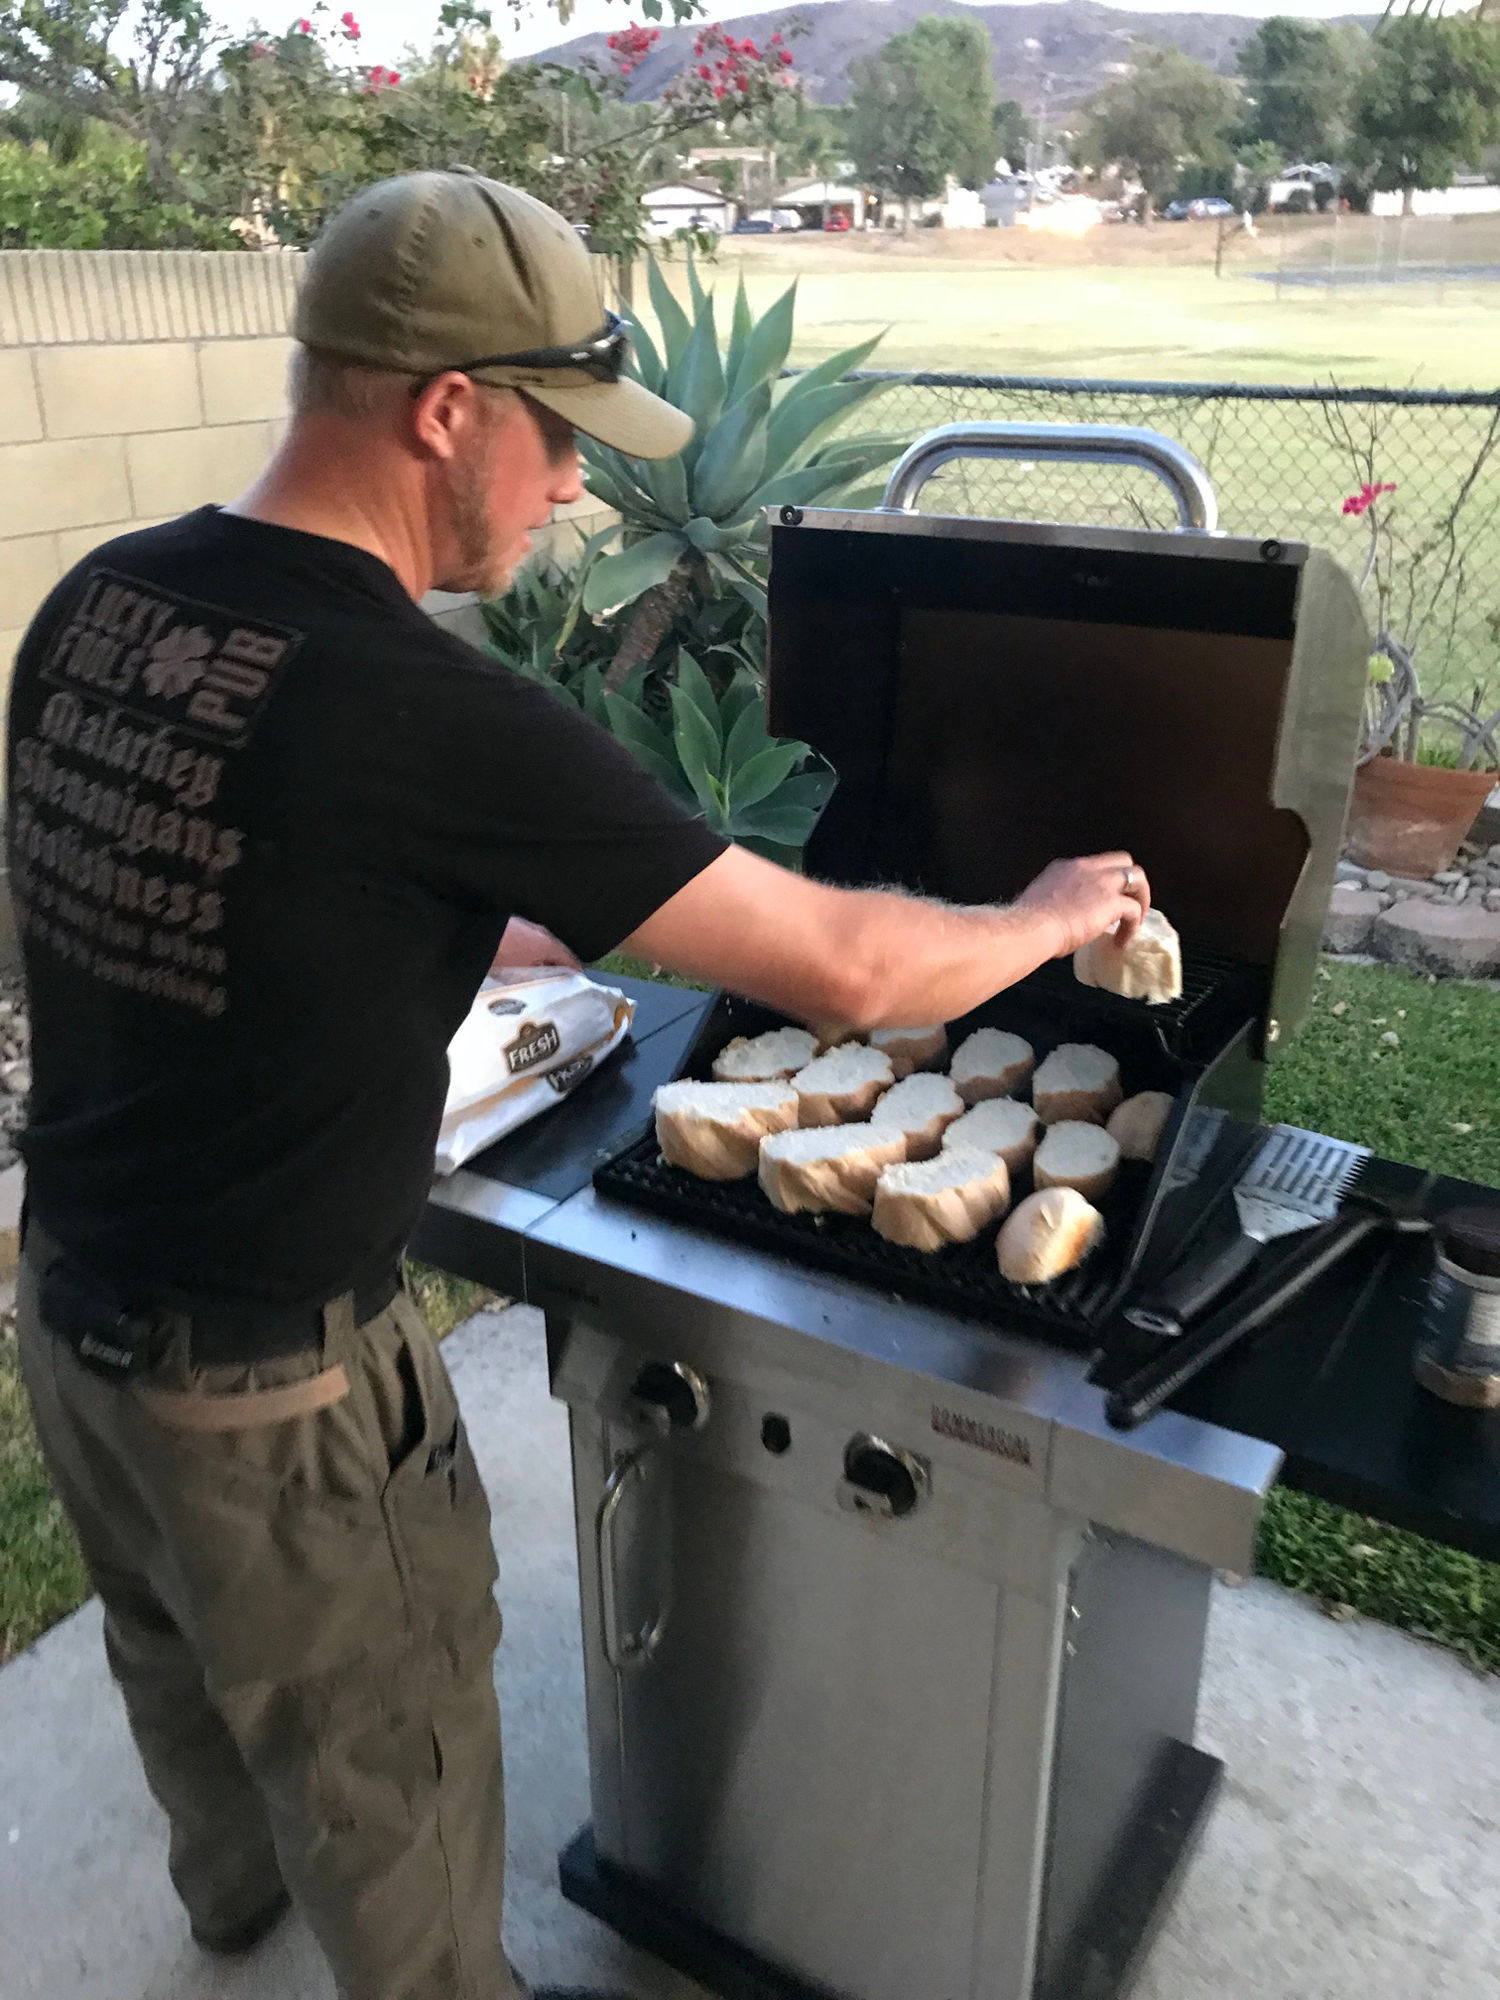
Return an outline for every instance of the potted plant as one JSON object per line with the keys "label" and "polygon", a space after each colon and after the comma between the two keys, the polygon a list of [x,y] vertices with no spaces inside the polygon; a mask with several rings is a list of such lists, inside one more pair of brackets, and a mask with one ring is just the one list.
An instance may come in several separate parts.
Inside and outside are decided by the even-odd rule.
{"label": "potted plant", "polygon": [[1500,426],[1492,424],[1447,516],[1419,540],[1403,535],[1395,503],[1396,483],[1374,477],[1375,440],[1356,460],[1370,474],[1343,504],[1343,514],[1366,522],[1369,540],[1360,589],[1374,591],[1376,631],[1346,845],[1356,864],[1421,879],[1449,869],[1500,773],[1500,708],[1487,713],[1486,690],[1476,685],[1468,702],[1423,693],[1416,663],[1417,650],[1462,568],[1459,519],[1500,436]]}
{"label": "potted plant", "polygon": [[1500,708],[1483,714],[1484,689],[1477,687],[1469,705],[1423,697],[1410,653],[1382,633],[1381,650],[1372,657],[1360,757],[1355,777],[1346,846],[1357,865],[1423,879],[1448,869],[1498,779]]}

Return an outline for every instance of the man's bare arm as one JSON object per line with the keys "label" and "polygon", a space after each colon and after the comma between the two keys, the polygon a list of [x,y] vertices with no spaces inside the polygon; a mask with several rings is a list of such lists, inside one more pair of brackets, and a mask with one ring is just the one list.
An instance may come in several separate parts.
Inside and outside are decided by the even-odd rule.
{"label": "man's bare arm", "polygon": [[739,848],[731,848],[669,900],[627,940],[625,948],[673,971],[718,983],[805,1021],[837,1021],[862,1030],[954,1020],[1042,965],[1121,924],[1132,931],[1150,902],[1144,873],[1123,853],[1054,864],[1010,906],[952,907],[892,891],[840,889],[806,879]]}

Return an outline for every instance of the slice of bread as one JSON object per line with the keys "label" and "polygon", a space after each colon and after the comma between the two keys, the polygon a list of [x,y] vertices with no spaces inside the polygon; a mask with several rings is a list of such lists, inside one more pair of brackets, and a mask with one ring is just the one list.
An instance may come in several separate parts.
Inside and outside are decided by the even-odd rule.
{"label": "slice of bread", "polygon": [[1118,1062],[1106,1051],[1092,1045],[1068,1043],[1057,1047],[1036,1070],[1032,1091],[1033,1103],[1044,1125],[1073,1120],[1102,1124],[1123,1098]]}
{"label": "slice of bread", "polygon": [[670,1164],[707,1180],[744,1179],[756,1171],[760,1142],[767,1134],[795,1128],[799,1101],[785,1082],[720,1083],[683,1080],[662,1085],[654,1094],[656,1134],[663,1158]]}
{"label": "slice of bread", "polygon": [[972,1150],[954,1150],[916,1163],[888,1166],[880,1176],[874,1195],[872,1227],[887,1240],[926,1252],[969,1241],[1004,1214],[1010,1199],[1009,1174],[1003,1161],[995,1154]]}
{"label": "slice of bread", "polygon": [[899,1130],[874,1128],[868,1124],[842,1124],[774,1133],[761,1146],[758,1167],[759,1184],[774,1206],[785,1213],[833,1211],[858,1215],[869,1214],[880,1171],[904,1158],[905,1138]]}
{"label": "slice of bread", "polygon": [[981,1028],[970,1034],[955,1052],[949,1073],[956,1089],[969,1106],[986,1099],[1013,1095],[1023,1084],[1036,1062],[1032,1047],[1020,1036],[993,1028]]}
{"label": "slice of bread", "polygon": [[929,1068],[941,1062],[947,1053],[948,1043],[946,1028],[941,1025],[931,1027],[876,1029],[868,1035],[869,1045],[886,1053],[890,1058],[898,1081],[917,1071]]}
{"label": "slice of bread", "polygon": [[1096,1204],[1105,1194],[1117,1175],[1121,1148],[1105,1129],[1092,1123],[1065,1121],[1050,1126],[1032,1163],[1036,1188],[1071,1187]]}
{"label": "slice of bread", "polygon": [[1121,947],[1114,930],[1084,946],[1073,957],[1075,975],[1081,983],[1155,1006],[1181,998],[1183,988],[1180,938],[1173,927],[1158,909],[1149,910],[1127,944]]}
{"label": "slice of bread", "polygon": [[1146,1091],[1127,1099],[1110,1116],[1106,1129],[1119,1145],[1123,1158],[1150,1162],[1155,1158],[1174,1100],[1167,1092]]}
{"label": "slice of bread", "polygon": [[1038,1145],[1043,1129],[1034,1107],[1013,1097],[982,1100],[946,1129],[941,1143],[944,1151],[954,1148],[978,1149],[996,1154],[1004,1161],[1013,1179],[1029,1165]]}
{"label": "slice of bread", "polygon": [[806,1029],[783,1027],[752,1038],[736,1037],[723,1048],[712,1064],[713,1078],[723,1081],[761,1081],[787,1078],[806,1066],[816,1053],[816,1037]]}
{"label": "slice of bread", "polygon": [[804,1126],[829,1126],[868,1119],[880,1097],[895,1081],[889,1057],[860,1043],[845,1044],[810,1062],[790,1079],[799,1101],[799,1123]]}
{"label": "slice of bread", "polygon": [[997,1239],[997,1257],[1002,1277],[1020,1286],[1049,1283],[1078,1267],[1103,1237],[1103,1217],[1073,1188],[1058,1187],[1037,1191],[1021,1202],[1004,1222]]}
{"label": "slice of bread", "polygon": [[948,1077],[925,1073],[913,1074],[898,1082],[880,1099],[871,1115],[871,1125],[883,1128],[895,1127],[905,1134],[907,1142],[906,1158],[911,1161],[926,1160],[937,1154],[949,1127],[964,1114],[963,1102]]}

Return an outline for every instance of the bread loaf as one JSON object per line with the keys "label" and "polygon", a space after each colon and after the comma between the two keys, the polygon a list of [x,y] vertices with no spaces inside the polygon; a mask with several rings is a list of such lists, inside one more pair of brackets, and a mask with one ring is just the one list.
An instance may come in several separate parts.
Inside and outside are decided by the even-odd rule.
{"label": "bread loaf", "polygon": [[887,1240],[926,1252],[969,1241],[1004,1214],[1010,1199],[1009,1174],[998,1155],[972,1150],[954,1150],[917,1163],[892,1165],[881,1173],[874,1194],[872,1225]]}
{"label": "bread loaf", "polygon": [[904,1158],[905,1140],[900,1130],[875,1128],[867,1124],[843,1124],[825,1127],[783,1131],[766,1138],[760,1150],[758,1173],[760,1185],[774,1206],[785,1213],[833,1211],[858,1215],[869,1214],[880,1171]]}
{"label": "bread loaf", "polygon": [[1089,943],[1073,954],[1075,975],[1081,983],[1156,1006],[1182,997],[1181,946],[1176,930],[1157,909],[1150,909],[1123,948],[1117,941],[1117,929]]}
{"label": "bread loaf", "polygon": [[1021,1036],[992,1028],[981,1028],[968,1036],[955,1053],[950,1069],[950,1078],[967,1105],[986,1099],[1013,1095],[1024,1083],[1034,1064],[1034,1050]]}
{"label": "bread loaf", "polygon": [[1122,1098],[1118,1062],[1108,1052],[1089,1044],[1061,1044],[1040,1064],[1034,1077],[1032,1095],[1036,1111],[1045,1125],[1074,1120],[1103,1124]]}
{"label": "bread loaf", "polygon": [[654,1094],[656,1137],[665,1161],[707,1180],[741,1180],[756,1171],[760,1141],[766,1134],[789,1130],[797,1124],[798,1103],[795,1093],[783,1082],[724,1083],[683,1080],[661,1086]]}
{"label": "bread loaf", "polygon": [[787,1078],[807,1065],[816,1054],[816,1038],[807,1029],[783,1027],[752,1038],[736,1037],[723,1048],[712,1064],[712,1077],[722,1081],[763,1081]]}
{"label": "bread loaf", "polygon": [[1100,1241],[1104,1231],[1103,1218],[1075,1188],[1055,1187],[1035,1192],[1020,1203],[1002,1225],[996,1246],[1001,1275],[1013,1284],[1032,1285],[1048,1283],[1076,1268]]}
{"label": "bread loaf", "polygon": [[919,1070],[928,1068],[940,1062],[947,1052],[948,1040],[945,1026],[877,1029],[868,1035],[869,1045],[886,1053],[891,1060],[894,1073],[898,1081]]}
{"label": "bread loaf", "polygon": [[898,1082],[879,1101],[871,1115],[872,1126],[900,1129],[907,1139],[906,1159],[912,1161],[927,1160],[938,1152],[948,1128],[964,1113],[963,1103],[947,1076],[915,1073]]}
{"label": "bread loaf", "polygon": [[1127,1099],[1110,1116],[1106,1129],[1119,1145],[1122,1156],[1127,1159],[1149,1161],[1155,1158],[1174,1100],[1167,1092],[1147,1091]]}
{"label": "bread loaf", "polygon": [[1120,1147],[1105,1129],[1092,1123],[1064,1121],[1049,1127],[1032,1164],[1036,1188],[1072,1187],[1095,1204],[1106,1194],[1118,1171]]}
{"label": "bread loaf", "polygon": [[790,1079],[799,1101],[799,1123],[804,1126],[828,1126],[868,1119],[880,1097],[894,1081],[890,1057],[861,1043],[843,1045],[810,1062]]}
{"label": "bread loaf", "polygon": [[994,1153],[1004,1160],[1013,1179],[1030,1164],[1043,1129],[1032,1106],[1013,1097],[982,1100],[947,1128],[942,1139],[942,1149],[972,1148]]}

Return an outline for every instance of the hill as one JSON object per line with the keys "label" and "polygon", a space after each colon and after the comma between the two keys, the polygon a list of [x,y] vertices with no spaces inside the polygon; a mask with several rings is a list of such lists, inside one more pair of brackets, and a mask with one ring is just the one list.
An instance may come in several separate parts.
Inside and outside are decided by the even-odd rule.
{"label": "hill", "polygon": [[[787,34],[795,21],[807,28],[793,43],[797,68],[817,102],[840,105],[849,98],[849,66],[928,14],[978,19],[990,33],[997,96],[1019,99],[1031,116],[1046,122],[1081,103],[1131,59],[1132,45],[1141,42],[1175,46],[1223,73],[1234,71],[1236,50],[1259,26],[1259,17],[1212,14],[1127,12],[1088,0],[1046,0],[1046,4],[967,6],[956,0],[827,0],[812,8],[780,7],[724,23],[730,32],[763,42],[774,29]],[[632,79],[631,98],[654,98],[688,60],[694,29],[664,29],[658,46]],[[606,61],[606,35],[590,34],[549,49],[544,59],[575,66],[587,59]]]}

